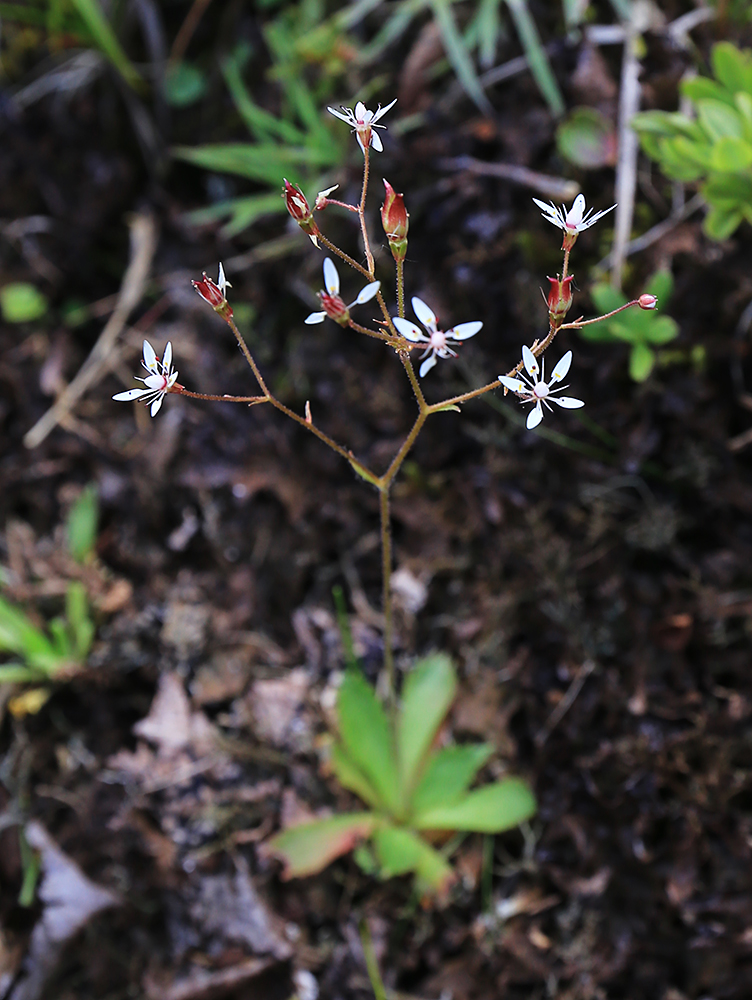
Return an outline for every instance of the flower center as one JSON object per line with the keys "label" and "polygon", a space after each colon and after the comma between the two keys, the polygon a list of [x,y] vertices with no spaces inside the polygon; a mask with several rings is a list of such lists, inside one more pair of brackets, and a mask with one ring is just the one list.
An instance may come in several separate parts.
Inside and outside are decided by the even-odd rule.
{"label": "flower center", "polygon": [[445,334],[439,330],[431,334],[430,341],[431,347],[436,350],[443,349],[447,343]]}
{"label": "flower center", "polygon": [[543,382],[539,382],[534,386],[533,390],[533,394],[536,398],[541,399],[545,398],[549,393],[549,388],[547,384]]}

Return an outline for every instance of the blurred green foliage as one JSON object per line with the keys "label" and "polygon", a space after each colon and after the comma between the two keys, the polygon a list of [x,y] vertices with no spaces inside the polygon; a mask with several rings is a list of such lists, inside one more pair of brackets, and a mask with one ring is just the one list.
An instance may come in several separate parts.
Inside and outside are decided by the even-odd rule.
{"label": "blurred green foliage", "polygon": [[[630,345],[629,373],[635,382],[643,382],[648,378],[656,363],[655,347],[668,343],[678,336],[679,330],[676,321],[665,315],[655,315],[668,303],[673,291],[673,279],[669,270],[663,270],[656,273],[647,284],[645,291],[657,297],[658,302],[655,310],[644,310],[640,308],[630,308],[612,317],[579,330],[580,335],[587,340],[610,342],[621,341]],[[628,300],[624,294],[607,283],[599,283],[592,288],[591,295],[596,308],[602,313],[608,313],[626,304]]]}
{"label": "blurred green foliage", "polygon": [[9,323],[21,323],[32,322],[45,316],[48,310],[48,302],[46,296],[32,284],[27,282],[15,282],[5,285],[0,291],[0,314],[3,320]]}
{"label": "blurred green foliage", "polygon": [[678,112],[651,111],[637,115],[632,121],[646,153],[658,162],[666,176],[684,182],[699,181],[701,191],[709,207],[704,224],[706,234],[717,241],[728,238],[745,219],[752,222],[752,52],[740,50],[730,43],[722,42],[713,47],[711,59],[714,78],[696,77],[682,80],[681,91],[693,104],[697,116],[693,118]]}

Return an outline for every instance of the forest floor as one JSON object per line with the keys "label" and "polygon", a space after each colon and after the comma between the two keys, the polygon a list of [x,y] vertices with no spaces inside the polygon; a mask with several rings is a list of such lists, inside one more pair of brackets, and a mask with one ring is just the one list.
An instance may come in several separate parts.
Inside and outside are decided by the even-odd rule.
{"label": "forest floor", "polygon": [[[371,680],[381,665],[378,497],[349,466],[272,409],[167,398],[158,417],[110,398],[133,383],[144,335],[160,350],[171,340],[182,385],[205,392],[254,393],[253,379],[224,324],[195,295],[189,281],[225,260],[237,313],[270,386],[299,413],[309,399],[318,424],[376,468],[384,468],[414,419],[414,399],[393,351],[332,324],[303,326],[321,282],[322,254],[288,221],[264,222],[232,241],[183,219],[206,195],[204,172],[185,165],[159,170],[137,143],[122,91],[106,75],[68,95],[49,94],[18,110],[9,97],[0,108],[0,278],[43,286],[54,308],[39,324],[0,324],[0,547],[5,596],[48,621],[73,577],[85,579],[98,629],[86,669],[56,687],[37,713],[8,709],[19,688],[0,687],[0,994],[19,1000],[287,998],[316,980],[322,999],[372,997],[358,935],[365,919],[391,995],[454,1000],[744,1000],[752,995],[752,466],[740,436],[749,428],[749,332],[740,320],[752,296],[752,242],[747,224],[723,245],[709,242],[694,215],[629,262],[627,285],[634,293],[659,267],[672,267],[676,290],[666,310],[681,328],[674,358],[639,386],[629,379],[626,346],[586,342],[571,331],[553,358],[572,348],[571,390],[587,407],[543,421],[549,436],[525,431],[521,406],[499,393],[430,419],[393,493],[399,671],[432,648],[450,652],[462,679],[449,730],[458,740],[487,739],[497,748],[486,772],[522,774],[535,790],[540,811],[526,827],[493,839],[468,835],[452,855],[459,877],[443,908],[416,898],[408,878],[379,883],[346,857],[313,878],[287,882],[261,847],[272,833],[299,817],[354,804],[322,767],[328,704],[345,659],[331,590],[343,586],[358,656]],[[536,191],[440,166],[442,158],[464,155],[574,176],[554,150],[554,124],[529,77],[520,76],[493,90],[493,121],[460,100],[446,112],[424,100],[422,128],[385,138],[368,215],[376,241],[382,174],[405,196],[412,217],[406,286],[453,323],[481,319],[484,331],[424,379],[428,401],[461,392],[510,369],[547,323],[539,289],[560,264],[559,239],[530,200]],[[129,227],[156,246],[150,280],[121,337],[114,374],[101,377],[42,443],[31,449],[22,440],[85,360],[112,308],[129,260]],[[64,949],[44,937],[51,887],[29,907],[17,902],[27,865],[18,842],[24,823],[28,840],[60,874],[58,915],[71,933],[87,907],[70,862],[107,893],[106,906]],[[583,48],[564,45],[553,62],[570,103],[614,104],[619,56],[607,51],[594,81],[582,70]],[[90,481],[98,485],[101,521],[94,562],[81,568],[66,552],[62,524],[77,494]],[[592,267],[609,251],[609,218],[581,237],[571,260],[579,285],[573,313],[588,313]],[[686,63],[655,36],[644,64],[645,105],[662,101]],[[644,169],[637,189],[638,219],[659,221],[668,187]],[[613,170],[574,175],[597,210],[613,202]],[[218,138],[210,108],[196,125],[181,111],[171,142]],[[359,252],[352,220],[329,212],[323,222],[349,252]],[[240,266],[244,253],[285,233],[285,256]],[[355,142],[338,177],[345,195],[357,197],[359,157]],[[91,303],[88,322],[66,326],[62,306]],[[389,288],[390,260],[383,247],[377,272]],[[361,286],[342,268],[344,295]]]}

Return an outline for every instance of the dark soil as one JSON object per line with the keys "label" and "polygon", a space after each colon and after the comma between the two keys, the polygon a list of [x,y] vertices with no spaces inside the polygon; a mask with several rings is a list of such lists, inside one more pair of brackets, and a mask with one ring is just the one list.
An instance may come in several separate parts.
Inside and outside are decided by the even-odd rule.
{"label": "dark soil", "polygon": [[[727,445],[749,425],[749,331],[738,323],[752,295],[752,239],[748,225],[722,246],[707,241],[695,216],[629,262],[626,286],[633,293],[658,266],[672,266],[677,290],[667,310],[681,326],[676,358],[639,387],[628,379],[626,348],[568,337],[561,347],[576,352],[569,383],[587,408],[545,419],[555,439],[524,431],[517,402],[498,396],[431,419],[394,491],[395,564],[426,598],[419,610],[398,602],[399,668],[433,647],[451,652],[463,680],[450,725],[457,739],[487,738],[498,748],[487,773],[514,771],[530,780],[541,809],[527,828],[491,840],[467,836],[454,855],[460,877],[445,908],[417,900],[407,879],[379,883],[346,858],[312,879],[288,882],[259,846],[300,811],[351,806],[321,765],[331,682],[344,663],[331,589],[343,586],[362,666],[375,679],[382,657],[377,495],[343,461],[273,410],[168,398],[157,418],[110,399],[131,382],[144,335],[160,349],[171,339],[182,384],[199,391],[253,393],[253,380],[226,327],[192,294],[190,279],[280,235],[287,224],[271,219],[230,242],[213,230],[188,228],[182,213],[206,202],[206,175],[192,167],[165,165],[140,144],[133,96],[107,72],[70,95],[51,94],[19,111],[8,97],[0,108],[0,281],[32,280],[52,298],[52,318],[31,325],[0,324],[0,554],[6,594],[46,620],[59,611],[67,579],[82,572],[65,554],[61,526],[79,488],[96,481],[102,505],[96,564],[86,569],[98,627],[89,664],[34,713],[8,711],[8,688],[0,696],[0,990],[10,991],[43,906],[20,907],[19,823],[35,818],[91,879],[117,893],[122,903],[89,923],[64,952],[42,995],[47,1000],[232,997],[288,999],[299,970],[311,970],[325,999],[372,996],[358,937],[366,918],[387,987],[415,997],[636,1000],[744,1000],[752,995],[752,477],[748,448]],[[457,393],[509,369],[546,325],[539,289],[560,264],[557,235],[531,202],[533,192],[489,178],[441,172],[439,159],[462,154],[572,176],[554,150],[554,125],[530,79],[522,75],[490,92],[498,118],[486,121],[463,99],[445,113],[426,83],[410,109],[425,111],[425,125],[400,137],[388,132],[370,200],[375,234],[382,173],[405,195],[412,218],[406,287],[452,323],[481,318],[483,332],[425,379],[430,400]],[[309,399],[317,423],[373,466],[384,468],[415,418],[413,397],[393,353],[332,323],[303,326],[320,283],[322,256],[294,226],[287,256],[230,271],[233,302],[271,387],[300,413]],[[68,421],[32,451],[21,440],[79,368],[103,327],[106,306],[81,326],[65,326],[61,309],[116,295],[128,262],[128,212],[153,213],[160,233],[152,275],[114,372],[89,389]],[[171,133],[159,107],[143,101],[163,152],[171,143],[243,138],[220,80],[198,110],[172,111]],[[216,734],[211,753],[195,734],[170,748],[170,723],[151,744],[132,729],[149,711],[161,678],[175,679]],[[670,106],[687,57],[650,35],[643,79],[647,104]],[[586,313],[592,266],[609,250],[609,221],[582,235],[572,258],[580,288],[574,310]],[[671,189],[645,166],[637,196],[640,228],[667,215]],[[257,36],[260,26],[235,10],[209,17],[205,47],[227,44],[228,18]],[[580,48],[560,44],[553,63],[573,105]],[[612,203],[613,171],[577,175],[596,209]],[[376,99],[390,100],[408,42],[390,55]],[[323,228],[357,254],[351,219],[326,215]],[[342,196],[357,195],[359,160],[354,140]],[[34,216],[48,221],[18,238],[7,225]],[[18,86],[40,71],[41,49],[18,72]],[[294,683],[293,712],[279,724],[274,712]],[[605,73],[619,76],[616,50],[604,49]],[[378,272],[391,290],[389,253],[383,247]],[[715,36],[702,28],[692,35],[706,54]],[[345,296],[361,286],[341,268]],[[501,61],[519,53],[511,30]]]}

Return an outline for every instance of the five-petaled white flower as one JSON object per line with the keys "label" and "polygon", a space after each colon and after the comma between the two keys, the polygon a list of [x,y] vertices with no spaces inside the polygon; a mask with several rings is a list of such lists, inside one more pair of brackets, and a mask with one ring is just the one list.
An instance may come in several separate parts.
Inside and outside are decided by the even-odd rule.
{"label": "five-petaled white flower", "polygon": [[544,373],[532,352],[526,345],[522,349],[523,363],[530,377],[523,380],[507,376],[499,376],[499,381],[508,389],[523,396],[522,403],[535,403],[527,418],[526,427],[531,429],[537,426],[543,418],[543,404],[551,411],[549,400],[564,408],[573,409],[583,407],[585,402],[571,397],[554,397],[551,393],[560,391],[567,386],[552,387],[566,376],[572,362],[572,352],[568,351],[560,360],[554,368],[549,382],[544,381]]}
{"label": "five-petaled white flower", "polygon": [[380,281],[371,282],[362,289],[354,301],[346,306],[340,295],[340,279],[336,268],[331,258],[325,258],[323,266],[325,290],[318,294],[324,311],[312,313],[304,320],[308,325],[322,323],[327,316],[344,327],[349,321],[349,311],[355,304],[363,304],[375,297],[380,288]]}
{"label": "five-petaled white flower", "polygon": [[170,342],[167,343],[162,360],[160,361],[150,343],[144,339],[142,364],[148,373],[145,378],[136,378],[144,383],[145,389],[136,388],[117,394],[112,397],[115,401],[129,401],[141,399],[147,404],[151,403],[150,412],[152,417],[156,415],[162,404],[164,396],[177,381],[178,372],[172,370],[172,347]]}
{"label": "five-petaled white flower", "polygon": [[565,234],[576,235],[592,226],[606,214],[614,209],[616,204],[605,210],[592,214],[592,208],[585,212],[586,203],[584,195],[580,194],[576,197],[571,209],[567,212],[565,206],[558,208],[552,203],[547,204],[535,198],[531,199],[542,211],[543,217],[554,225],[563,230]]}
{"label": "five-petaled white flower", "polygon": [[330,107],[326,108],[331,114],[351,126],[356,135],[357,140],[364,153],[367,147],[372,145],[376,151],[383,151],[383,145],[380,137],[374,129],[387,127],[375,123],[391,109],[398,99],[395,99],[383,108],[379,105],[375,112],[369,111],[361,101],[357,103],[354,110],[343,106],[340,111]]}
{"label": "five-petaled white flower", "polygon": [[431,309],[418,296],[411,299],[414,313],[428,332],[428,336],[413,323],[403,318],[393,316],[393,323],[401,335],[410,342],[428,344],[421,358],[425,358],[418,372],[422,378],[437,362],[437,356],[441,358],[457,357],[457,353],[448,346],[449,341],[458,343],[475,335],[484,326],[481,321],[463,323],[442,332],[438,327],[438,319]]}

